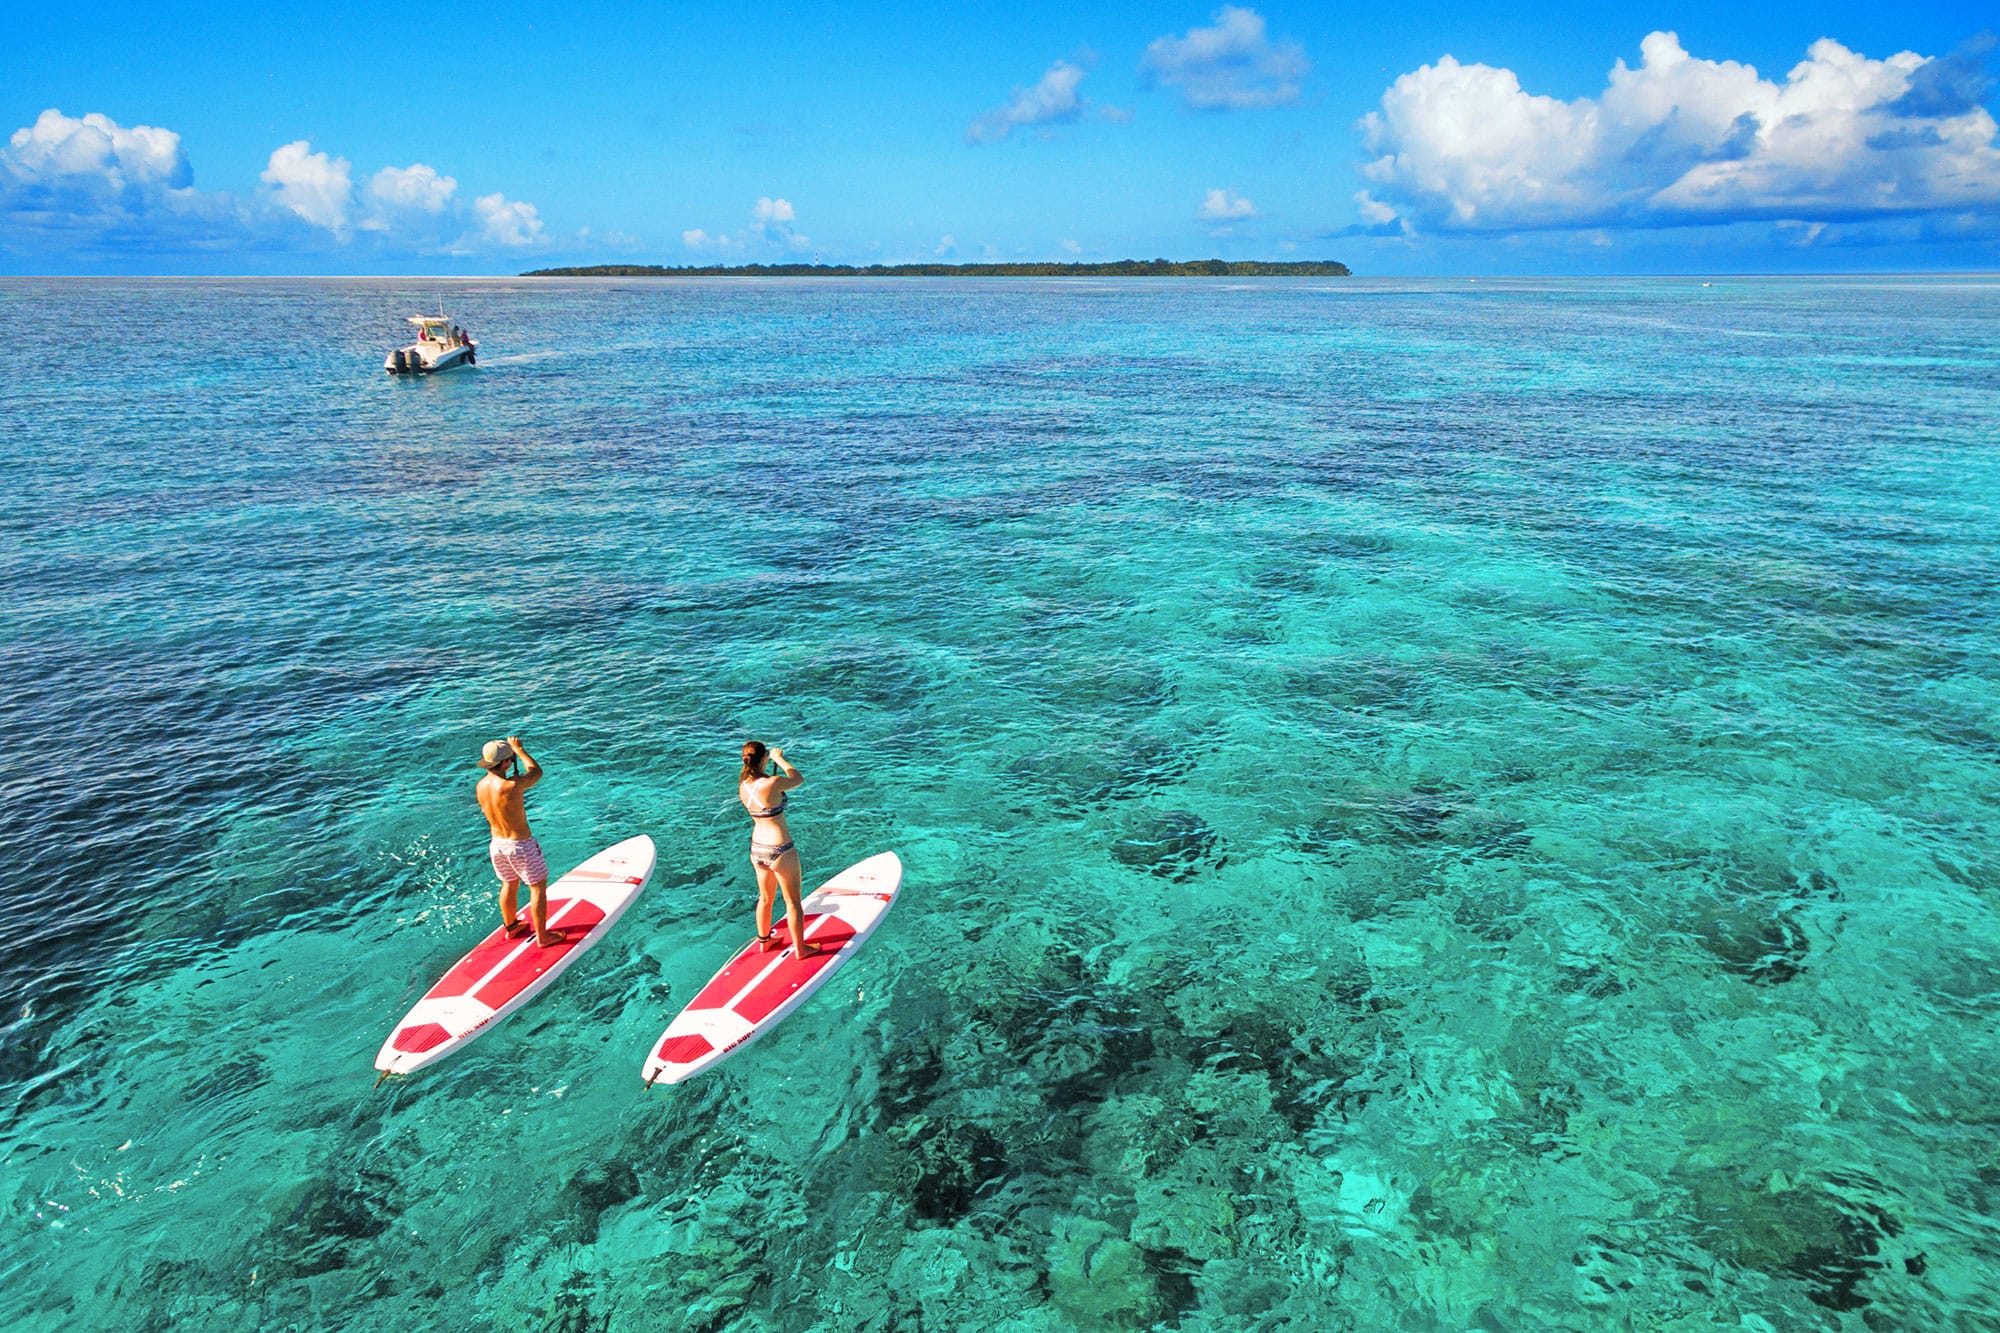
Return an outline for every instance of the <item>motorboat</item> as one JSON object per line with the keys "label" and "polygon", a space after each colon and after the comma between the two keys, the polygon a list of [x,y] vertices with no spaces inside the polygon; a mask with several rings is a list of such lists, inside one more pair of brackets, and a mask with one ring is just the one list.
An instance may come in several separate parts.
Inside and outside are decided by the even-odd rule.
{"label": "motorboat", "polygon": [[385,369],[392,374],[423,374],[476,364],[476,343],[463,328],[454,324],[446,315],[410,316],[407,321],[418,328],[417,337],[413,343],[393,351],[385,358]]}

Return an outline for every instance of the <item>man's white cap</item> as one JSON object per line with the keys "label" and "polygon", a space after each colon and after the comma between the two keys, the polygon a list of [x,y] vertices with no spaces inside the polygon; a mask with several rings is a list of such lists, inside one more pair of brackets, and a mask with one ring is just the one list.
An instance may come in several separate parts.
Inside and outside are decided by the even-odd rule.
{"label": "man's white cap", "polygon": [[493,772],[502,767],[514,757],[514,752],[505,740],[494,740],[485,743],[482,749],[482,755],[479,766]]}

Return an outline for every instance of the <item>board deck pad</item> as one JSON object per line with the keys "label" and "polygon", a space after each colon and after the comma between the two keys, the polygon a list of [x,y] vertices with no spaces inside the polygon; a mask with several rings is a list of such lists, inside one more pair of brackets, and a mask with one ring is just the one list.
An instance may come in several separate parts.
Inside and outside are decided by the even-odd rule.
{"label": "board deck pad", "polygon": [[847,961],[886,915],[902,885],[902,864],[894,853],[881,853],[845,870],[803,900],[805,939],[820,951],[802,960],[792,957],[788,923],[779,918],[773,926],[776,949],[766,952],[753,940],[742,946],[674,1019],[649,1054],[641,1072],[646,1082],[677,1083],[703,1071],[775,1027]]}
{"label": "board deck pad", "polygon": [[[384,1074],[407,1074],[456,1052],[505,1016],[522,1007],[607,933],[649,880],[656,861],[653,840],[641,834],[602,851],[548,886],[548,928],[566,932],[565,942],[544,948],[534,943],[532,934],[516,940],[497,927],[453,965],[396,1026],[379,1051],[375,1067]],[[525,900],[518,919],[526,923]]]}

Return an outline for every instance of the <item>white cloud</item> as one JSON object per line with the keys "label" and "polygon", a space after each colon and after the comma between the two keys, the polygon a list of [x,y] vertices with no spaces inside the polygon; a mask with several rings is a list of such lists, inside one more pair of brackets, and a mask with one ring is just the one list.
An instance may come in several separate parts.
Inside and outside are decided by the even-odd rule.
{"label": "white cloud", "polygon": [[119,191],[129,187],[175,189],[189,187],[192,173],[176,132],[151,126],[124,127],[101,113],[89,113],[76,120],[51,107],[41,113],[33,125],[15,130],[0,154],[0,162],[16,179],[28,182],[86,184]]}
{"label": "white cloud", "polygon": [[1365,189],[1355,195],[1358,210],[1364,223],[1375,226],[1393,223],[1399,217],[1394,207],[1373,198]]}
{"label": "white cloud", "polygon": [[937,256],[942,257],[950,254],[956,249],[956,239],[954,235],[948,233],[940,236],[939,241],[933,252]]}
{"label": "white cloud", "polygon": [[1432,229],[1474,231],[1727,222],[1754,218],[1835,221],[2000,206],[2000,157],[1994,118],[1979,104],[1977,80],[1963,77],[1954,57],[1931,59],[1907,51],[1876,61],[1822,38],[1781,82],[1765,79],[1747,64],[1692,58],[1670,31],[1645,37],[1637,70],[1617,61],[1600,96],[1568,101],[1527,93],[1513,71],[1446,57],[1397,78],[1359,127],[1376,158],[1363,172],[1377,188],[1358,197],[1364,220],[1381,227],[1402,215]]}
{"label": "white cloud", "polygon": [[759,197],[753,208],[753,234],[741,239],[745,247],[754,239],[790,250],[802,252],[811,249],[810,239],[796,232],[792,225],[796,220],[796,212],[792,202],[782,198]]}
{"label": "white cloud", "polygon": [[416,255],[517,246],[540,239],[544,226],[533,206],[493,194],[469,204],[459,197],[456,180],[423,163],[379,169],[357,192],[350,163],[298,139],[271,152],[260,176],[265,188],[247,197],[196,189],[179,134],[153,126],[125,127],[97,112],[74,119],[52,108],[0,141],[0,253],[39,267],[99,271],[290,267],[302,257],[342,253],[395,263]]}
{"label": "white cloud", "polygon": [[283,145],[273,151],[260,179],[270,187],[278,204],[311,224],[339,234],[346,230],[352,194],[350,163],[344,158],[331,158],[327,153],[311,151],[310,141],[300,140]]}
{"label": "white cloud", "polygon": [[1078,96],[1078,87],[1086,73],[1085,68],[1066,60],[1057,60],[1051,64],[1037,83],[1030,87],[1015,89],[1011,98],[1005,105],[974,120],[966,130],[966,141],[973,143],[997,142],[1009,136],[1016,127],[1076,122],[1087,103]]}
{"label": "white cloud", "polygon": [[1219,222],[1252,218],[1257,215],[1252,201],[1223,189],[1208,189],[1201,206],[1200,215],[1203,220]]}
{"label": "white cloud", "polygon": [[497,192],[476,198],[473,206],[480,221],[483,238],[507,247],[521,247],[534,244],[541,239],[543,224],[534,205],[520,201],[508,201],[502,193]]}
{"label": "white cloud", "polygon": [[1080,254],[1082,250],[1081,244],[1073,239],[1064,239],[1061,243],[1062,248],[1067,252],[1073,255]]}
{"label": "white cloud", "polygon": [[377,172],[369,183],[369,193],[380,205],[393,209],[439,213],[447,207],[458,186],[454,177],[442,175],[428,165],[417,163],[407,167],[386,167]]}
{"label": "white cloud", "polygon": [[682,242],[690,250],[712,249],[721,253],[738,254],[753,250],[805,252],[811,249],[811,240],[793,229],[798,216],[795,207],[787,198],[766,196],[757,199],[751,209],[752,222],[741,231],[709,233],[699,226],[682,232]]}
{"label": "white cloud", "polygon": [[1232,110],[1276,107],[1296,101],[1310,66],[1302,46],[1294,40],[1270,41],[1264,18],[1251,9],[1226,4],[1212,15],[1212,27],[1195,27],[1182,36],[1164,36],[1150,43],[1141,59],[1141,71],[1150,81],[1177,89],[1188,108],[1204,110]]}

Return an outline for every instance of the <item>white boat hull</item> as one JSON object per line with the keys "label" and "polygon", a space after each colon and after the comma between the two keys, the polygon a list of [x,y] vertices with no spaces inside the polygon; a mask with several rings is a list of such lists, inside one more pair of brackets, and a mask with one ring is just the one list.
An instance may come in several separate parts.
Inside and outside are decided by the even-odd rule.
{"label": "white boat hull", "polygon": [[426,374],[476,364],[476,342],[469,342],[456,346],[446,347],[433,344],[417,343],[399,350],[403,359],[403,365],[397,365],[398,353],[392,352],[385,359],[385,370],[392,374]]}

